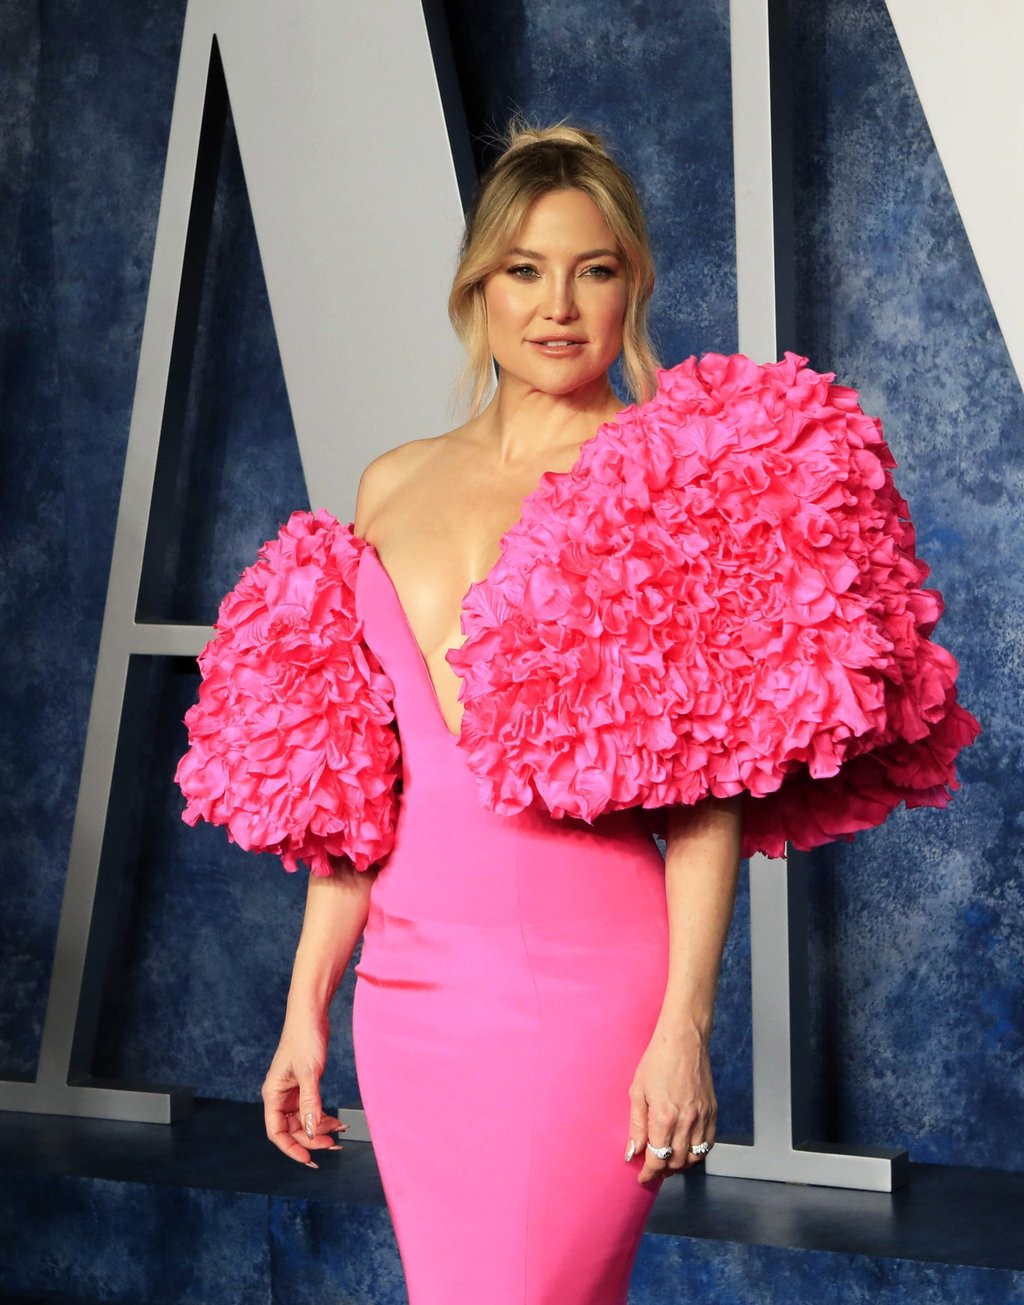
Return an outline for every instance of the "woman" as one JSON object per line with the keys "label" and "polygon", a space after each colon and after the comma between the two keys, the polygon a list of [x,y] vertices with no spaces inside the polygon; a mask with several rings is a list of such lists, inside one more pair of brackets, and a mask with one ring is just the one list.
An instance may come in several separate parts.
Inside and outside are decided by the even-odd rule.
{"label": "woman", "polygon": [[[319,1084],[328,1042],[328,1006],[361,935],[353,1018],[357,1073],[413,1305],[622,1304],[646,1217],[662,1180],[699,1162],[715,1142],[716,1106],[707,1047],[741,851],[812,845],[879,823],[900,800],[943,806],[954,786],[953,757],[978,728],[955,700],[953,659],[927,638],[940,609],[924,578],[877,423],[793,355],[771,367],[713,356],[658,374],[644,323],[654,275],[641,209],[631,183],[593,134],[564,126],[515,130],[471,211],[449,310],[468,351],[474,415],[451,433],[402,445],[371,462],[361,478],[353,530],[325,514],[296,514],[223,604],[178,778],[191,802],[184,818],[224,822],[235,840],[314,867],[281,1040],[263,1088],[268,1136],[289,1157],[310,1165],[340,1126],[321,1112]],[[622,410],[607,376],[618,355],[637,406]],[[485,405],[492,357],[500,377]]]}

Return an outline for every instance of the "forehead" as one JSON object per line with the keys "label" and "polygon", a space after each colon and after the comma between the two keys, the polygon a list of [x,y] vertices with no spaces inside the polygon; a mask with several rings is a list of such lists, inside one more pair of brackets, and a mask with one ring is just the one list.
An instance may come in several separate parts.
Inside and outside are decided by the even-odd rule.
{"label": "forehead", "polygon": [[583,191],[572,189],[550,191],[539,197],[530,205],[523,222],[512,243],[547,254],[552,254],[599,247],[618,248],[618,243],[593,199]]}

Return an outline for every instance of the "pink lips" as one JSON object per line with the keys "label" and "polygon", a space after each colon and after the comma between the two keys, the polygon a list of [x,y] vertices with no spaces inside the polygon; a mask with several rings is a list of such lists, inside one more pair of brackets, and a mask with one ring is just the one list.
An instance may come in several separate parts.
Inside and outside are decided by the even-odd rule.
{"label": "pink lips", "polygon": [[552,357],[564,357],[577,356],[587,342],[576,337],[547,337],[542,339],[529,340],[529,343],[547,356]]}

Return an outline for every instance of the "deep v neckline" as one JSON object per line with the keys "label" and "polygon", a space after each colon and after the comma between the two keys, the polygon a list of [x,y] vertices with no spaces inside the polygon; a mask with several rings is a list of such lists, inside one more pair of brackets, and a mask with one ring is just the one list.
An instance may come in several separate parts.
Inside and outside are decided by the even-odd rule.
{"label": "deep v neckline", "polygon": [[[443,727],[446,734],[456,743],[460,740],[462,735],[461,726],[458,733],[452,730],[444,713],[433,676],[425,655],[416,637],[401,598],[391,576],[380,557],[374,545],[367,540],[363,540],[364,554],[371,556],[381,574],[385,580],[399,612],[410,643],[418,655],[430,696],[440,723]],[[459,621],[461,626],[461,614],[470,590],[468,588],[460,603]]]}
{"label": "deep v neckline", "polygon": [[[542,473],[536,486],[522,498],[516,519],[500,537],[497,544],[497,558],[480,580],[472,581],[460,600],[458,618],[460,630],[467,599],[474,588],[490,583],[503,558],[507,539],[522,526],[534,502],[545,489],[565,479],[577,476],[588,450],[608,427],[617,425],[624,412],[628,411],[629,404],[612,418],[599,424],[594,433],[580,444],[575,462],[565,471],[546,471]],[[437,715],[446,733],[454,743],[461,741],[463,714],[458,732],[451,729],[442,707],[436,684],[425,655],[414,632],[402,599],[391,575],[381,558],[375,545],[365,538],[353,536],[360,539],[386,580],[403,620],[410,642],[418,654]],[[445,660],[454,649],[448,647],[444,652]]]}

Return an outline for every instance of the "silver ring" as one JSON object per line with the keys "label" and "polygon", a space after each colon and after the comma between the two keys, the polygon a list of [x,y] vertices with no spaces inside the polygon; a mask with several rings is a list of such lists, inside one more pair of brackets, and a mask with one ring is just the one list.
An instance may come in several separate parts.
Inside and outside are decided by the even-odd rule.
{"label": "silver ring", "polygon": [[672,1155],[673,1151],[672,1146],[655,1147],[651,1144],[647,1142],[647,1149],[651,1151],[658,1159],[667,1159]]}
{"label": "silver ring", "polygon": [[712,1144],[705,1141],[698,1144],[691,1145],[689,1149],[691,1153],[699,1155],[705,1155],[710,1151]]}

